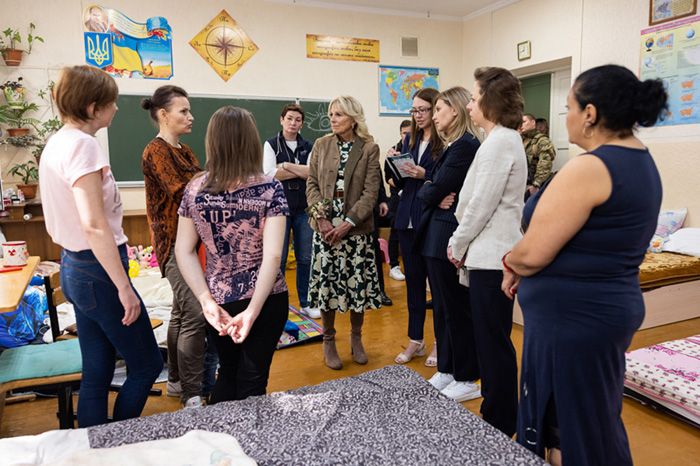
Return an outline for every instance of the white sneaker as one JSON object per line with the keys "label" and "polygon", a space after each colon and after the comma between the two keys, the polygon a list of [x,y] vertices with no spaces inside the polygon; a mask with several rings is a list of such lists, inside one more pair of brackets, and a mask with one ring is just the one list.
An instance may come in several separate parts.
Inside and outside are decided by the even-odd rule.
{"label": "white sneaker", "polygon": [[442,394],[458,402],[461,402],[481,397],[480,387],[476,384],[471,382],[466,382],[454,381],[441,391]]}
{"label": "white sneaker", "polygon": [[441,391],[455,380],[452,374],[442,373],[438,371],[427,381],[438,390]]}
{"label": "white sneaker", "polygon": [[182,393],[182,390],[180,381],[173,382],[169,381],[168,381],[166,385],[166,395],[170,397],[180,397]]}
{"label": "white sneaker", "polygon": [[399,266],[395,266],[390,269],[389,276],[394,280],[399,281],[403,281],[405,280],[405,276],[402,272]]}
{"label": "white sneaker", "polygon": [[307,307],[302,307],[301,309],[301,313],[313,319],[319,319],[321,316],[321,312],[319,309]]}
{"label": "white sneaker", "polygon": [[194,408],[200,408],[204,406],[205,406],[205,404],[201,396],[195,396],[190,398],[185,402],[183,406],[185,409]]}

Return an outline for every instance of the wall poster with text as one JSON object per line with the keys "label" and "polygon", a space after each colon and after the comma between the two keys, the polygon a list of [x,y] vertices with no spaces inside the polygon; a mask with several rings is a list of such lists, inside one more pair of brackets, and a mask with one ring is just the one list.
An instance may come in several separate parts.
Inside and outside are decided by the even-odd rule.
{"label": "wall poster with text", "polygon": [[665,86],[669,97],[669,109],[663,121],[658,122],[657,126],[683,125],[700,123],[700,38],[698,34],[700,27],[700,16],[694,16],[658,26],[642,30],[641,39],[640,80],[661,78]]}

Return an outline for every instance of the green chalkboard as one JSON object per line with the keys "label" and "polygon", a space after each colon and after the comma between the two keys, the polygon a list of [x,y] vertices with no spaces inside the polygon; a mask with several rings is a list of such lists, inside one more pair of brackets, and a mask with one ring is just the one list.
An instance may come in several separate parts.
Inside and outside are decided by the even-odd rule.
{"label": "green chalkboard", "polygon": [[[111,167],[117,182],[143,182],[143,174],[141,170],[141,159],[143,150],[150,140],[158,133],[149,116],[149,113],[141,108],[140,103],[145,95],[120,95],[117,102],[119,110],[108,130],[109,150]],[[279,119],[281,110],[284,105],[295,101],[295,99],[267,99],[189,96],[189,100],[195,120],[191,134],[182,137],[182,141],[191,147],[203,166],[205,158],[204,140],[209,119],[216,110],[225,105],[233,105],[247,109],[254,115],[262,142],[276,134],[280,129]],[[327,115],[328,101],[306,101],[301,98],[300,103],[305,111],[305,124],[302,133],[304,137],[312,142],[330,131],[330,123]]]}

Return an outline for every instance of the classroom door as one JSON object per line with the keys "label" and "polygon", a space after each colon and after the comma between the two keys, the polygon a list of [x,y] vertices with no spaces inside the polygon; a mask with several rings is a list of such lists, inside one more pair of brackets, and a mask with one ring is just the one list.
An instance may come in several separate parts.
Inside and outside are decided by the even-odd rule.
{"label": "classroom door", "polygon": [[544,118],[550,121],[551,73],[547,73],[521,79],[522,92],[524,100],[524,111],[533,115],[537,118]]}

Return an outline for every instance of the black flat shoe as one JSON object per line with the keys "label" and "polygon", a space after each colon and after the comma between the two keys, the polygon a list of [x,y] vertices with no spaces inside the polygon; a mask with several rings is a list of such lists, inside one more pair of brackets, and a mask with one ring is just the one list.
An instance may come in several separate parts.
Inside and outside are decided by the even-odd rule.
{"label": "black flat shoe", "polygon": [[427,301],[426,302],[426,309],[433,309],[433,303],[432,299]]}
{"label": "black flat shoe", "polygon": [[393,301],[384,293],[382,293],[380,297],[381,299],[381,304],[384,306],[391,306],[393,305]]}

